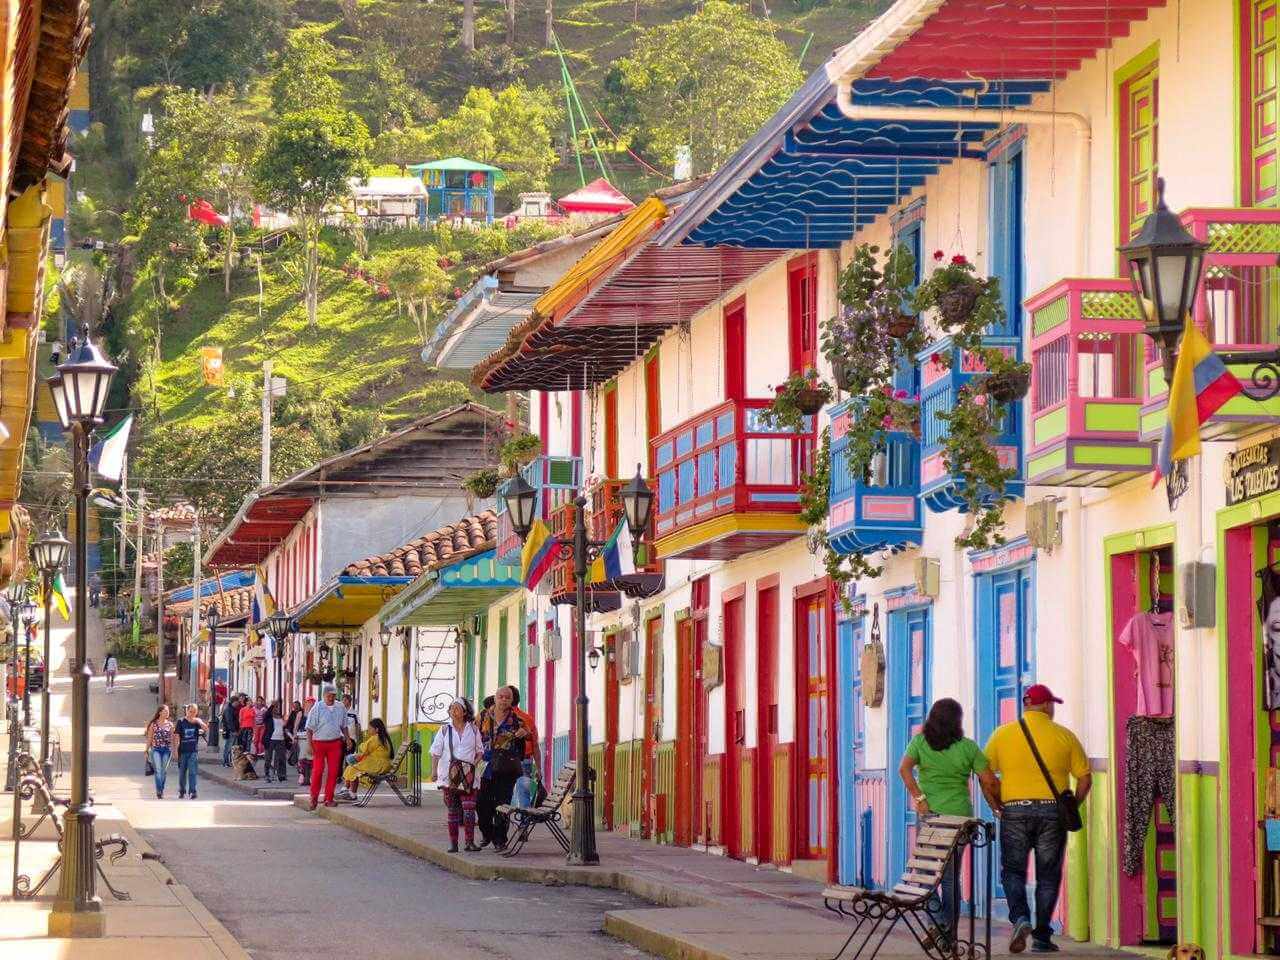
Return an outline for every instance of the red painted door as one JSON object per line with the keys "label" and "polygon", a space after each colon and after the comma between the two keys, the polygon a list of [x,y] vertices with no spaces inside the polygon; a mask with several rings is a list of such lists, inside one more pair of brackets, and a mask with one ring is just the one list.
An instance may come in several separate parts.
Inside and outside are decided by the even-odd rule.
{"label": "red painted door", "polygon": [[770,587],[757,593],[757,782],[755,814],[757,858],[762,862],[774,860],[773,813],[773,763],[778,744],[778,717],[779,711],[777,673],[778,651],[778,587]]}
{"label": "red painted door", "polygon": [[796,605],[795,638],[797,673],[797,803],[795,831],[795,856],[800,859],[826,859],[831,851],[831,831],[833,779],[831,772],[832,711],[833,701],[831,685],[834,672],[830,664],[832,648],[825,591],[798,598]]}
{"label": "red painted door", "polygon": [[659,350],[655,347],[646,359],[644,368],[646,405],[645,410],[646,442],[648,471],[651,476],[655,474],[653,452],[649,443],[661,433],[661,403]]}
{"label": "red painted door", "polygon": [[605,657],[605,740],[603,754],[603,804],[602,809],[603,821],[606,829],[614,829],[614,793],[616,750],[619,733],[619,680],[616,656],[618,637],[606,640],[606,644],[615,655]]}
{"label": "red painted door", "polygon": [[793,373],[816,368],[817,342],[817,252],[810,252],[792,259],[788,265],[788,309],[790,366]]}
{"label": "red painted door", "polygon": [[[544,677],[544,727],[542,736],[545,747],[543,751],[544,775],[544,782],[552,784],[558,771],[553,770],[553,747],[555,735],[555,699],[556,661],[545,659],[542,669]],[[551,630],[553,624],[548,622],[543,629]]]}
{"label": "red painted door", "polygon": [[693,793],[694,827],[695,835],[705,843],[712,842],[710,813],[703,789],[703,771],[708,752],[708,700],[705,687],[702,682],[702,654],[708,640],[710,587],[709,578],[704,576],[692,583],[693,613],[693,639],[695,668],[693,691],[693,706],[694,714]]}
{"label": "red painted door", "polygon": [[618,478],[618,392],[614,383],[605,388],[604,399],[604,461],[605,471],[608,478]]}
{"label": "red painted door", "polygon": [[659,659],[661,655],[661,618],[656,617],[646,622],[645,649],[642,758],[641,775],[641,833],[644,838],[652,836],[655,829],[665,830],[665,823],[658,823],[656,788],[656,751],[660,718],[661,691],[660,686]]}
{"label": "red painted door", "polygon": [[747,754],[746,737],[746,672],[744,660],[745,634],[745,601],[740,593],[736,598],[725,601],[723,607],[723,642],[725,687],[726,775],[726,788],[724,793],[722,820],[725,845],[731,857],[742,859],[747,853],[742,842],[741,827],[742,765]]}
{"label": "red painted door", "polygon": [[678,674],[677,685],[675,800],[675,817],[674,832],[676,845],[687,846],[692,842],[695,803],[696,694],[700,664],[694,642],[693,620],[686,618],[677,622],[676,633],[677,663]]}
{"label": "red painted door", "polygon": [[[527,623],[525,642],[527,646],[525,651],[526,675],[523,679],[528,702],[523,706],[533,720],[537,724],[539,698],[536,684],[537,676],[537,669],[533,664],[529,647],[536,645],[537,637],[536,622]],[[548,733],[543,733],[539,745],[544,750],[549,750],[550,738]]]}
{"label": "red painted door", "polygon": [[740,400],[746,397],[746,362],[745,299],[740,299],[725,309],[723,317],[724,332],[725,399]]}

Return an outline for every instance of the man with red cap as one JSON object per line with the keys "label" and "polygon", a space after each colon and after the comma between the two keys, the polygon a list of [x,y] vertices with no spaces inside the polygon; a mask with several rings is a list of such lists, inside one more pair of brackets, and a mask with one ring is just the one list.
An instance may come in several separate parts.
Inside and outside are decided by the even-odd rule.
{"label": "man with red cap", "polygon": [[[1024,952],[1030,936],[1032,952],[1058,952],[1050,923],[1059,895],[1067,835],[1067,830],[1060,819],[1056,795],[1069,789],[1070,779],[1074,777],[1076,801],[1082,804],[1091,787],[1091,771],[1080,740],[1070,730],[1054,721],[1055,705],[1063,702],[1044,684],[1035,684],[1024,691],[1022,720],[1003,724],[992,734],[985,751],[991,770],[1000,778],[1000,815],[1001,878],[1014,931],[1009,946],[1011,954]],[[1028,858],[1035,854],[1035,925],[1033,929],[1027,895]],[[1053,782],[1051,786],[1035,757],[1029,741],[1033,741]]]}

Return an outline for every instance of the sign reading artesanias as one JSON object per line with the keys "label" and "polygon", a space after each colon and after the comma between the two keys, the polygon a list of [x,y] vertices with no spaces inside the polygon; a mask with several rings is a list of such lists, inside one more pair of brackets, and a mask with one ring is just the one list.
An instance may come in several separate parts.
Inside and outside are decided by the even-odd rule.
{"label": "sign reading artesanias", "polygon": [[1269,441],[1242,449],[1229,455],[1225,463],[1226,497],[1228,504],[1234,504],[1269,493],[1280,490],[1280,437]]}

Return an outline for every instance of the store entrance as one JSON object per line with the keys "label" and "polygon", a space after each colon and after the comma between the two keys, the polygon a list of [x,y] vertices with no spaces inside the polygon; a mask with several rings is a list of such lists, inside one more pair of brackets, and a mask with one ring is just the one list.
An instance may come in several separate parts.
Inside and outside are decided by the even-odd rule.
{"label": "store entrance", "polygon": [[1176,808],[1176,738],[1174,714],[1174,573],[1172,545],[1111,556],[1112,624],[1110,652],[1113,668],[1115,820],[1119,906],[1119,944],[1123,946],[1176,944],[1177,940],[1178,861],[1173,812]]}

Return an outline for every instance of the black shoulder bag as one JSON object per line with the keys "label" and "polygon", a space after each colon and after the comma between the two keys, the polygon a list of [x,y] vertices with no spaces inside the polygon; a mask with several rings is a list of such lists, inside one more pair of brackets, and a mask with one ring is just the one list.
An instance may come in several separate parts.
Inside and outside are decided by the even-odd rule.
{"label": "black shoulder bag", "polygon": [[1059,821],[1067,832],[1076,832],[1084,827],[1075,793],[1068,789],[1059,792],[1037,747],[1025,719],[1019,718],[1019,724],[1040,770],[1056,801]]}

